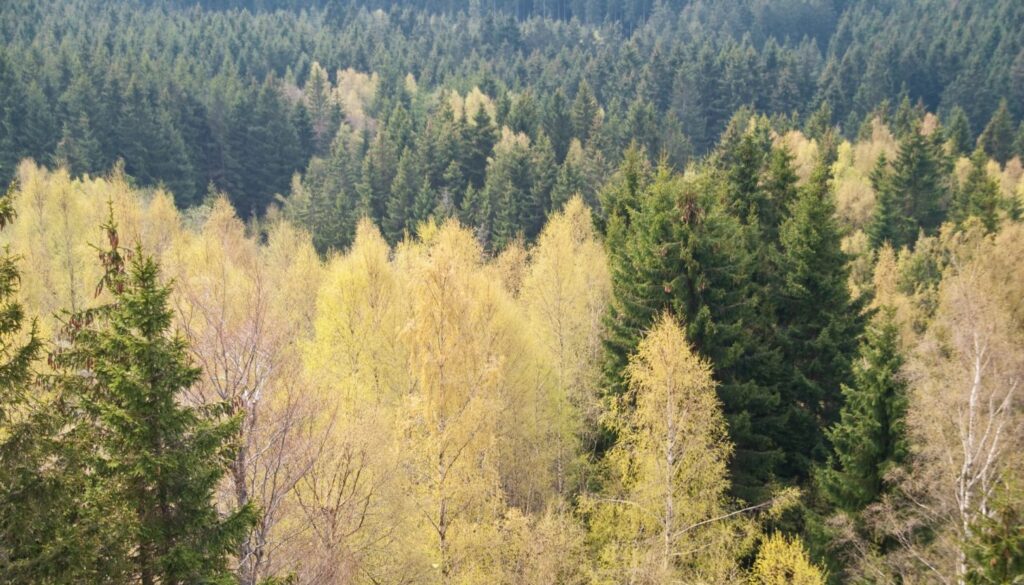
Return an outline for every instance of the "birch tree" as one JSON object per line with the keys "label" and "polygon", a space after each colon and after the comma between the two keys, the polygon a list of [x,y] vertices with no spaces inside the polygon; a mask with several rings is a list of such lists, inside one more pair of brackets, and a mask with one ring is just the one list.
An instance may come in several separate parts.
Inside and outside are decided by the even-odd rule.
{"label": "birch tree", "polygon": [[670,315],[663,315],[641,342],[627,369],[629,392],[610,412],[619,440],[607,458],[620,482],[620,491],[595,499],[595,523],[607,539],[598,561],[605,564],[605,582],[660,583],[687,581],[724,582],[739,575],[729,552],[727,524],[713,521],[724,512],[727,466],[732,447],[727,438],[726,425],[715,390],[710,364],[695,354],[680,325]]}

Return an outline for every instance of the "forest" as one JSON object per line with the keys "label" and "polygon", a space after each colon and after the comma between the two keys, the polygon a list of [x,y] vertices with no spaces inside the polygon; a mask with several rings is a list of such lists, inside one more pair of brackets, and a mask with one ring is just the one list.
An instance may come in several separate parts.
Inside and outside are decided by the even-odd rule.
{"label": "forest", "polygon": [[1024,3],[1015,0],[469,0],[9,0],[0,4],[0,180],[0,310],[0,585],[43,584],[437,585],[884,584],[1010,584],[1024,582]]}

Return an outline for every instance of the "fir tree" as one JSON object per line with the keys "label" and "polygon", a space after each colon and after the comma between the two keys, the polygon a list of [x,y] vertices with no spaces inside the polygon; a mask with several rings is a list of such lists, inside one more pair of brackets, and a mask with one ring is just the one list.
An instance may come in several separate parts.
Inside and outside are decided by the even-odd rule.
{"label": "fir tree", "polygon": [[53,358],[66,401],[74,405],[75,417],[95,429],[90,464],[105,492],[114,494],[123,506],[122,535],[129,544],[131,578],[144,584],[161,583],[229,582],[228,560],[255,519],[255,509],[246,506],[222,516],[214,503],[215,490],[227,471],[239,427],[238,418],[227,418],[228,404],[188,406],[180,395],[200,378],[200,370],[190,364],[184,340],[169,333],[173,316],[169,304],[170,287],[159,283],[159,265],[138,248],[128,256],[118,245],[118,235],[112,218],[105,227],[111,247],[100,254],[107,271],[101,283],[113,296],[113,303],[69,318],[70,346]]}
{"label": "fir tree", "polygon": [[901,377],[903,361],[899,344],[899,334],[892,309],[886,309],[877,315],[872,325],[868,327],[853,368],[852,385],[842,387],[844,402],[838,422],[827,431],[834,453],[819,477],[820,484],[827,498],[835,505],[854,513],[877,499],[883,490],[885,475],[894,467],[904,462],[908,451],[904,427],[907,404],[907,384]]}

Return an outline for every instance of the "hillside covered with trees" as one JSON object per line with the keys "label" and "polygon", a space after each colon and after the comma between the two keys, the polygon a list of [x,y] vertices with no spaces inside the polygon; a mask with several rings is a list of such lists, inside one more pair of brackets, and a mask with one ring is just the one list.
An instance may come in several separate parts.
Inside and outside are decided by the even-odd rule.
{"label": "hillside covered with trees", "polygon": [[0,8],[0,179],[10,184],[0,206],[0,583],[633,584],[692,583],[1013,583],[1024,577],[1024,410],[1024,218],[1024,4],[1012,0],[534,1],[232,0],[14,0]]}

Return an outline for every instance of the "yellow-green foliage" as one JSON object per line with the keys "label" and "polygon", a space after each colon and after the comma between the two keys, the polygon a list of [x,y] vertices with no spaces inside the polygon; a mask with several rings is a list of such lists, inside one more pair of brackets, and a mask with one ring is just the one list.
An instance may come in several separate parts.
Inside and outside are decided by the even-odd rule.
{"label": "yellow-green foliage", "polygon": [[584,504],[592,516],[593,537],[599,555],[595,575],[598,583],[728,582],[738,577],[735,548],[742,545],[729,522],[717,520],[725,506],[727,461],[732,451],[709,363],[697,356],[679,324],[667,313],[648,331],[628,365],[629,393],[613,408],[609,422],[618,432],[618,440],[608,456],[613,488],[605,494]]}
{"label": "yellow-green foliage", "polygon": [[[564,497],[585,475],[580,443],[583,417],[595,418],[601,323],[611,283],[603,251],[592,230],[589,210],[577,199],[554,217],[534,248],[517,247],[496,260],[487,260],[471,232],[454,223],[421,226],[421,237],[390,250],[375,226],[364,220],[349,252],[323,260],[315,255],[307,235],[271,214],[262,224],[262,238],[253,237],[223,198],[182,215],[163,192],[136,192],[123,176],[78,180],[25,163],[20,169],[19,220],[2,235],[25,260],[23,298],[31,314],[43,315],[44,334],[54,332],[58,310],[90,306],[100,275],[95,249],[110,200],[125,245],[137,243],[161,260],[166,276],[175,282],[172,300],[178,326],[205,375],[190,397],[197,401],[226,400],[247,414],[243,440],[252,456],[239,479],[268,515],[268,537],[276,543],[273,570],[297,571],[303,580],[397,581],[496,582],[508,571],[535,579],[563,560],[528,540],[534,535],[552,542],[583,542],[574,519],[561,512]],[[492,544],[501,539],[518,539],[522,546],[516,561],[500,556]],[[524,525],[511,521],[510,506],[520,509]],[[224,498],[240,497],[233,486],[225,486]]]}
{"label": "yellow-green foliage", "polygon": [[95,246],[104,244],[99,227],[107,218],[109,201],[120,227],[122,244],[130,246],[138,242],[151,251],[165,250],[174,239],[178,223],[178,216],[170,196],[160,190],[141,197],[134,192],[123,175],[117,172],[105,179],[84,178],[72,180],[65,171],[47,171],[26,160],[18,169],[19,188],[14,198],[19,219],[0,234],[2,241],[11,244],[11,252],[21,257],[24,267],[19,294],[27,309],[40,318],[41,335],[52,335],[58,325],[56,318],[61,311],[82,309],[92,304],[101,273]]}
{"label": "yellow-green foliage", "polygon": [[457,91],[453,90],[448,94],[448,102],[457,120],[464,117],[470,125],[474,124],[474,118],[481,106],[493,122],[496,118],[496,106],[493,100],[479,89],[480,88],[475,86],[464,96],[460,95]]}
{"label": "yellow-green foliage", "polygon": [[799,538],[789,539],[778,533],[774,533],[763,541],[751,572],[750,583],[754,585],[825,585],[825,576],[821,570],[810,562]]}
{"label": "yellow-green foliage", "polygon": [[872,138],[867,141],[852,143],[845,141],[838,146],[838,157],[833,166],[837,215],[843,224],[852,229],[863,229],[870,219],[874,209],[875,195],[870,183],[869,176],[879,156],[884,153],[889,161],[893,160],[897,151],[897,144],[889,129],[878,119],[872,121]]}
{"label": "yellow-green foliage", "polygon": [[797,130],[793,130],[775,138],[775,146],[785,146],[794,157],[792,163],[801,184],[806,182],[810,177],[818,161],[819,151],[817,141],[807,137]]}
{"label": "yellow-green foliage", "polygon": [[367,127],[370,121],[366,111],[377,92],[380,80],[377,73],[368,74],[349,69],[338,70],[336,75],[337,83],[332,92],[331,96],[334,101],[341,106],[348,122],[355,128],[362,129]]}

